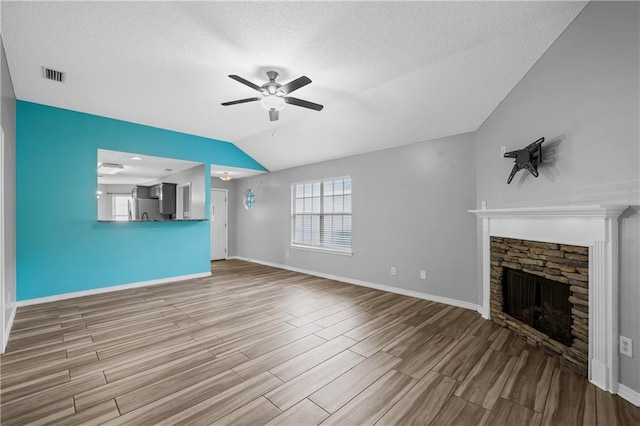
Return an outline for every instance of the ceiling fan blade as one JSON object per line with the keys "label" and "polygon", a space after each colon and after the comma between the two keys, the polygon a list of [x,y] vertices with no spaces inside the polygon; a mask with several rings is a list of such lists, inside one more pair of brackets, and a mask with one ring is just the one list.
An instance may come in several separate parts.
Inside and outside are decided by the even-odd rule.
{"label": "ceiling fan blade", "polygon": [[260,97],[255,97],[253,98],[249,98],[238,100],[226,102],[225,102],[220,105],[227,106],[244,103],[249,102],[257,101],[261,99]]}
{"label": "ceiling fan blade", "polygon": [[289,104],[320,111],[323,109],[323,105],[317,104],[312,102],[291,97],[284,97],[285,102]]}
{"label": "ceiling fan blade", "polygon": [[304,76],[301,77],[281,86],[279,89],[281,91],[285,94],[288,94],[312,82],[308,77]]}
{"label": "ceiling fan blade", "polygon": [[279,118],[279,111],[277,110],[269,110],[269,113],[270,121],[277,121]]}
{"label": "ceiling fan blade", "polygon": [[262,88],[247,80],[237,75],[231,75],[227,76],[253,89],[257,91],[262,92]]}

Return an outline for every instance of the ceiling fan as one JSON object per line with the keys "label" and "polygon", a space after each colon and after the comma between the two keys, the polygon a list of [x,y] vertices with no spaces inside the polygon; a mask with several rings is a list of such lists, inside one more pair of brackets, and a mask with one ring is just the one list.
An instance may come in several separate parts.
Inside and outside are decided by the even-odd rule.
{"label": "ceiling fan", "polygon": [[261,101],[262,106],[269,112],[270,121],[277,121],[279,117],[279,111],[284,108],[285,103],[319,111],[323,110],[323,105],[288,96],[292,92],[313,82],[308,77],[303,76],[283,85],[280,84],[275,81],[279,74],[275,71],[268,71],[267,74],[269,81],[261,86],[255,84],[237,75],[229,75],[229,77],[259,92],[262,96],[231,101],[220,104],[226,106],[255,101]]}

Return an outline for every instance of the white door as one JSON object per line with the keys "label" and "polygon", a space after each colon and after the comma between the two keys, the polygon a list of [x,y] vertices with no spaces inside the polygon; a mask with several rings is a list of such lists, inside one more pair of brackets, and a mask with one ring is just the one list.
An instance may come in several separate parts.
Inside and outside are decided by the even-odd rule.
{"label": "white door", "polygon": [[228,202],[227,191],[226,189],[211,189],[211,210],[210,214],[211,222],[211,260],[227,259],[227,252],[228,229],[227,222],[228,210],[227,206]]}

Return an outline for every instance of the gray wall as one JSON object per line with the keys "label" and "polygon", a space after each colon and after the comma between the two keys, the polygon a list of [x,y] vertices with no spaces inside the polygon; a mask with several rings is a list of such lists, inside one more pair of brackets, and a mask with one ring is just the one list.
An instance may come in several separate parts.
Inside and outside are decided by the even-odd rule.
{"label": "gray wall", "polygon": [[5,285],[4,296],[4,312],[0,313],[6,318],[4,322],[6,325],[15,305],[16,295],[16,277],[15,200],[15,138],[16,116],[16,99],[7,63],[4,47],[0,36],[1,56],[1,65],[0,73],[1,95],[0,110],[1,122],[5,135],[5,142],[4,163],[2,169],[4,184],[1,194],[4,198],[5,212],[5,268],[4,272]]}
{"label": "gray wall", "polygon": [[[639,283],[640,243],[640,214],[639,49],[639,6],[637,2],[591,2],[543,56],[475,134],[477,159],[477,204],[485,200],[490,208],[575,204],[616,203],[635,205],[620,218],[620,333],[634,340],[636,348],[640,347],[640,287]],[[542,136],[548,141],[543,144],[544,161],[537,179],[525,172],[520,172],[509,186],[505,183],[513,162],[500,157],[500,146],[507,146],[507,150],[518,149]],[[620,382],[640,392],[640,352],[636,351],[635,358],[620,356]]]}
{"label": "gray wall", "polygon": [[[465,211],[475,207],[475,155],[472,134],[457,136],[270,173],[236,181],[232,186],[230,239],[234,240],[233,255],[420,292],[476,304],[475,259],[475,217]],[[353,256],[313,252],[290,248],[291,204],[290,184],[298,182],[347,175],[352,176],[353,198]],[[256,207],[247,211],[242,205],[242,194],[251,187],[256,194]],[[419,279],[419,270],[427,270],[427,281]],[[390,266],[397,267],[397,276],[390,276]]]}

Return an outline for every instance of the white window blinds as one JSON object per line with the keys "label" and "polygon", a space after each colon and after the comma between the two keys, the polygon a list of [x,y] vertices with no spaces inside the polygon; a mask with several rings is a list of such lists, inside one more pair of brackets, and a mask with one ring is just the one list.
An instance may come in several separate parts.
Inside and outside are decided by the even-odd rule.
{"label": "white window blinds", "polygon": [[352,190],[350,177],[344,177],[320,181],[303,183],[292,185],[292,245],[314,247],[344,252],[351,252],[352,244]]}

